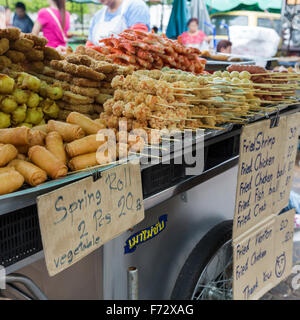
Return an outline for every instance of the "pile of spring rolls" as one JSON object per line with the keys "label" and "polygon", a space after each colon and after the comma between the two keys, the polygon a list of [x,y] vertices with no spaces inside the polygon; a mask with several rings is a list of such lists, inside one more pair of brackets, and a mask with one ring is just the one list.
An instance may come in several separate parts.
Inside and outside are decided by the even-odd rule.
{"label": "pile of spring rolls", "polygon": [[0,129],[0,195],[2,195],[16,191],[23,186],[24,182],[33,187],[45,182],[48,178],[57,179],[66,176],[69,170],[74,171],[80,170],[98,165],[100,160],[96,158],[96,153],[99,147],[106,142],[104,138],[103,141],[97,141],[97,135],[98,131],[105,128],[101,122],[97,122],[77,112],[73,112],[69,114],[66,122],[51,120],[46,124],[32,128],[24,127]]}

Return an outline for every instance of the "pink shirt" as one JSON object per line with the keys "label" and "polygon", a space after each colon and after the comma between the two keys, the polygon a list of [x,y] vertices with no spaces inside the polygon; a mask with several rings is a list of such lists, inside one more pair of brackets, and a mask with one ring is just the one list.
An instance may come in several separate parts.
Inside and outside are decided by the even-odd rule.
{"label": "pink shirt", "polygon": [[[52,16],[47,10],[48,9],[44,8],[40,10],[39,10],[37,19],[38,21],[42,26],[43,35],[47,38],[48,42],[47,46],[53,47],[55,48],[61,45],[62,46],[66,46],[61,30]],[[64,33],[65,31],[65,36],[66,36],[70,26],[70,13],[66,11],[65,24]],[[61,19],[60,15],[59,10],[54,8],[50,8],[54,13],[57,17],[60,23],[61,23]]]}
{"label": "pink shirt", "polygon": [[193,44],[201,44],[206,36],[206,35],[203,31],[199,30],[195,35],[191,35],[187,32],[184,32],[181,37],[182,41],[182,42],[184,45]]}

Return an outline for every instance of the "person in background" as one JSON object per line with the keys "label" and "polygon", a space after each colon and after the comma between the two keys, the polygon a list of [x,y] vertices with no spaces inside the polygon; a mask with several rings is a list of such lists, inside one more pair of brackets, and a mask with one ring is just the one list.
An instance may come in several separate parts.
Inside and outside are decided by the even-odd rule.
{"label": "person in background", "polygon": [[154,26],[152,28],[152,32],[156,34],[158,33],[158,27]]}
{"label": "person in background", "polygon": [[25,4],[21,2],[17,2],[15,6],[15,13],[13,19],[13,26],[18,28],[24,33],[31,33],[33,27],[33,23],[29,16],[26,13],[26,8]]}
{"label": "person in background", "polygon": [[33,34],[38,35],[42,30],[44,37],[47,37],[48,42],[47,46],[60,49],[59,50],[63,52],[66,50],[67,42],[67,33],[69,29],[70,25],[70,13],[66,11],[65,6],[66,0],[49,0],[50,7],[41,9],[38,13],[37,20],[34,25],[32,32]]}
{"label": "person in background", "polygon": [[11,15],[12,13],[9,7],[5,7],[5,23],[6,27],[10,27],[12,26],[11,21],[12,23]]}
{"label": "person in background", "polygon": [[180,39],[181,37],[182,44],[188,47],[192,47],[200,49],[201,48],[204,41],[209,43],[209,38],[203,31],[199,30],[199,22],[197,18],[191,18],[188,22],[187,26],[189,30],[185,32],[181,35]]}
{"label": "person in background", "polygon": [[150,14],[149,9],[143,0],[98,0],[105,6],[95,14],[91,22],[87,46],[95,45],[99,45],[99,40],[101,40],[120,33],[129,28],[148,32],[150,29]]}
{"label": "person in background", "polygon": [[221,40],[217,45],[217,49],[216,51],[221,53],[230,54],[231,54],[232,44],[229,40]]}

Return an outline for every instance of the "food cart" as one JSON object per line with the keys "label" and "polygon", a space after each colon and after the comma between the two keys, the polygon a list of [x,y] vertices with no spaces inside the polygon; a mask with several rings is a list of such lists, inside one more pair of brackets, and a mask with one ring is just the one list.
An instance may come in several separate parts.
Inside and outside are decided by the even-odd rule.
{"label": "food cart", "polygon": [[[225,132],[220,133],[213,130],[206,130],[204,148],[205,160],[202,174],[191,176],[185,175],[185,166],[173,164],[177,154],[172,152],[172,160],[170,164],[157,163],[152,165],[141,165],[145,213],[145,219],[133,228],[107,243],[102,247],[58,275],[50,278],[47,272],[44,259],[36,205],[37,196],[83,178],[94,173],[81,173],[56,181],[49,182],[39,187],[10,194],[0,198],[1,250],[1,263],[6,269],[8,276],[8,292],[17,296],[56,299],[228,299],[233,297],[227,284],[232,278],[232,255],[231,238],[237,176],[237,169],[241,125],[229,125]],[[166,226],[155,236],[143,243],[138,244],[133,252],[125,253],[126,241],[133,235],[158,223],[163,215]],[[281,110],[280,115],[298,112],[300,106],[296,105]],[[30,295],[9,281],[24,283],[31,291]],[[276,118],[276,113],[268,113],[267,117]],[[253,121],[260,121],[265,116],[257,116]],[[195,139],[191,139],[191,146],[196,147]]]}

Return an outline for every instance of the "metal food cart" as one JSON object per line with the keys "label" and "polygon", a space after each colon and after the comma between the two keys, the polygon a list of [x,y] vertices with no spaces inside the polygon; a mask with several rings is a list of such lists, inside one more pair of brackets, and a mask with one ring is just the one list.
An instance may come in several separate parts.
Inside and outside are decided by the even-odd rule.
{"label": "metal food cart", "polygon": [[[53,277],[49,277],[44,259],[36,205],[36,197],[52,190],[88,176],[93,173],[85,172],[72,175],[60,180],[48,182],[36,188],[26,189],[0,197],[0,264],[6,268],[7,278],[7,290],[1,292],[6,296],[30,299],[125,299],[231,299],[232,255],[231,238],[232,222],[234,210],[241,125],[226,125],[226,130],[206,130],[204,138],[204,168],[202,174],[191,176],[185,174],[185,165],[177,165],[175,161],[177,154],[173,149],[170,165],[159,163],[141,166],[145,213],[145,219],[133,228],[107,243],[80,261]],[[165,228],[154,237],[138,245],[134,251],[126,253],[126,240],[140,231],[156,224],[164,216]],[[280,114],[294,113],[300,111],[300,105],[293,105],[274,112],[255,117],[251,121],[258,121],[267,117],[275,118]],[[195,138],[191,138],[191,152],[195,152],[197,145]],[[138,291],[134,289],[137,285],[135,276],[138,272]],[[25,290],[17,285],[18,282],[26,286]]]}

